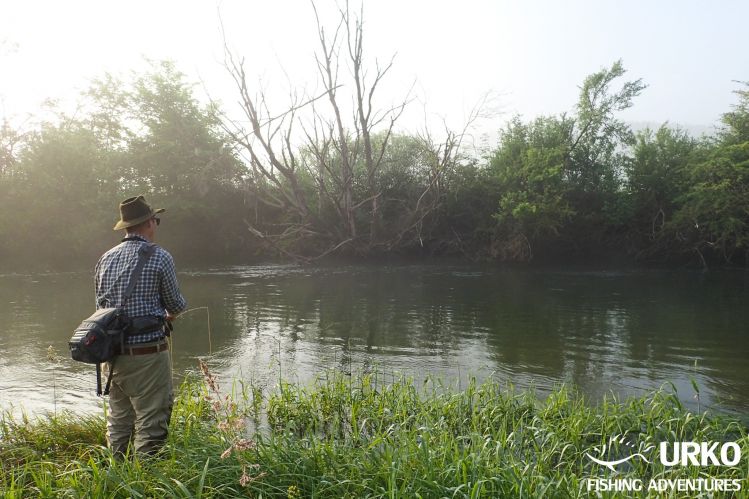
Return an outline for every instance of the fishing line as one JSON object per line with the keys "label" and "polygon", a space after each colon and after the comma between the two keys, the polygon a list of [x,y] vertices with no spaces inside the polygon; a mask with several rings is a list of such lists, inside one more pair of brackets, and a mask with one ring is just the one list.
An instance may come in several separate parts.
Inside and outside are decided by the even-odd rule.
{"label": "fishing line", "polygon": [[[196,307],[194,308],[190,308],[179,314],[179,318],[190,312],[194,312],[196,310],[205,310],[208,321],[208,355],[213,355],[213,342],[211,338],[211,311],[206,307]],[[169,355],[169,361],[171,365],[172,373],[174,373],[174,340],[171,334],[167,337],[169,341],[169,352],[171,352],[171,355]]]}
{"label": "fishing line", "polygon": [[[209,355],[213,354],[212,353],[212,336],[210,316],[210,311],[208,306],[203,306],[199,307],[195,307],[184,311],[178,316],[182,316],[190,312],[198,310],[205,310],[207,314],[207,320],[209,351]],[[171,343],[170,346],[171,349]]]}

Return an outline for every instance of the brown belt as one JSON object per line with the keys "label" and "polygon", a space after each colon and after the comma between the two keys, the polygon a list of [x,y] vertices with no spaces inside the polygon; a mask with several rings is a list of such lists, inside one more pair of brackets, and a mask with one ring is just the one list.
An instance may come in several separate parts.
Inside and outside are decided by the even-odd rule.
{"label": "brown belt", "polygon": [[143,355],[157,353],[168,350],[169,346],[167,342],[164,342],[156,345],[146,346],[124,346],[124,354],[133,355]]}

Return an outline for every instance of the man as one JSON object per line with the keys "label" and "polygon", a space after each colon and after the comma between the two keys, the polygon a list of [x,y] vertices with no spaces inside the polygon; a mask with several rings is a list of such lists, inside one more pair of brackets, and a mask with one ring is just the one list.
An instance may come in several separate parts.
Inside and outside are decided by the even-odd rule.
{"label": "man", "polygon": [[[133,324],[126,337],[124,351],[108,365],[112,375],[107,431],[107,442],[115,455],[124,455],[132,441],[138,454],[154,454],[166,440],[173,402],[173,392],[170,354],[167,339],[167,326],[187,305],[179,290],[172,256],[160,247],[156,247],[143,268],[139,279],[124,307]],[[156,215],[166,210],[162,209],[153,210],[142,196],[127,198],[119,205],[120,219],[113,229],[127,231],[121,243],[105,253],[95,267],[96,309],[120,306],[131,275],[137,263],[141,246],[153,242],[160,220]]]}

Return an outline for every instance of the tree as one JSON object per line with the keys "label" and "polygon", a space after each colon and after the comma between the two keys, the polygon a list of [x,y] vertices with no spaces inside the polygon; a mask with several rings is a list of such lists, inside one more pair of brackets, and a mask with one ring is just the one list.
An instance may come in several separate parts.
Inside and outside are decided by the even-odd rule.
{"label": "tree", "polygon": [[46,124],[38,131],[30,135],[18,159],[18,173],[14,178],[14,187],[8,212],[2,213],[13,221],[22,219],[24,223],[13,223],[13,237],[9,244],[9,251],[24,258],[31,259],[29,248],[34,248],[33,258],[43,262],[66,265],[73,256],[92,258],[102,250],[107,243],[97,242],[91,244],[90,233],[111,231],[111,221],[101,217],[101,213],[111,212],[113,197],[117,195],[106,180],[106,151],[101,148],[96,136],[79,122],[74,120],[56,124]]}
{"label": "tree", "polygon": [[690,166],[699,147],[703,147],[685,131],[678,128],[670,128],[665,124],[654,132],[648,128],[636,134],[636,141],[632,151],[632,157],[626,168],[627,178],[626,187],[632,212],[630,225],[628,229],[630,241],[638,259],[650,258],[658,255],[667,259],[674,251],[678,251],[675,238],[669,229],[676,214],[682,207],[685,195],[691,187]]}
{"label": "tree", "polygon": [[622,224],[625,219],[621,189],[626,161],[625,148],[632,143],[633,137],[628,126],[617,118],[616,113],[631,106],[633,100],[645,87],[640,79],[623,83],[618,90],[612,90],[612,84],[626,72],[618,60],[609,68],[598,71],[584,80],[574,114],[539,118],[526,124],[516,117],[501,134],[499,146],[491,159],[491,169],[499,183],[498,211],[493,215],[498,224],[493,253],[501,259],[527,261],[534,257],[534,245],[554,245],[554,253],[579,252],[581,248],[592,249],[601,244],[607,231]]}
{"label": "tree", "polygon": [[706,160],[696,163],[691,172],[692,188],[684,195],[682,207],[676,215],[673,225],[675,236],[685,249],[696,254],[703,266],[707,266],[706,251],[716,255],[726,263],[732,263],[735,255],[739,252],[744,257],[745,263],[749,262],[749,141],[738,144],[724,145],[710,151]]}
{"label": "tree", "polygon": [[564,167],[568,149],[570,121],[563,117],[541,117],[526,125],[517,117],[509,123],[501,135],[501,144],[491,161],[490,168],[499,183],[498,211],[493,215],[499,225],[498,239],[493,243],[493,254],[503,260],[527,261],[533,258],[533,245],[545,238],[559,236],[561,229],[575,213],[568,201],[569,180],[565,178]]}
{"label": "tree", "polygon": [[682,196],[682,205],[672,225],[675,237],[686,251],[696,254],[703,266],[707,266],[709,257],[716,256],[724,262],[733,264],[736,254],[742,255],[745,264],[749,263],[749,90],[736,90],[739,100],[732,110],[722,116],[723,130],[719,133],[717,141],[690,165],[690,189]]}
{"label": "tree", "polygon": [[582,192],[608,191],[615,190],[622,176],[625,156],[622,146],[632,145],[634,137],[628,125],[616,117],[616,113],[631,107],[633,99],[646,88],[641,79],[624,82],[618,90],[611,91],[611,84],[626,73],[620,59],[608,69],[603,69],[586,77],[581,88],[580,95],[570,130],[570,145],[566,156],[565,173],[571,184]]}
{"label": "tree", "polygon": [[740,82],[746,88],[733,91],[739,98],[739,102],[734,106],[732,111],[724,114],[721,119],[724,127],[720,135],[724,143],[735,144],[749,141],[749,82]]}
{"label": "tree", "polygon": [[0,178],[12,176],[16,171],[17,159],[19,146],[23,143],[24,138],[24,134],[11,126],[7,119],[3,118],[0,128]]}
{"label": "tree", "polygon": [[[170,242],[178,256],[215,256],[239,253],[245,249],[245,241],[237,232],[237,227],[242,225],[245,197],[242,190],[245,180],[245,169],[236,155],[232,145],[220,126],[217,110],[214,105],[201,105],[194,96],[192,86],[170,61],[152,63],[152,70],[135,78],[124,100],[127,106],[126,119],[135,125],[127,132],[128,168],[128,179],[124,187],[130,192],[148,193],[153,202],[171,206],[170,219],[176,228],[170,231]],[[199,240],[195,239],[196,231],[203,235]]]}
{"label": "tree", "polygon": [[604,68],[586,77],[582,85],[570,136],[570,144],[565,163],[565,176],[571,185],[566,197],[576,216],[570,220],[559,250],[579,254],[584,249],[589,253],[600,253],[608,244],[619,249],[630,215],[630,210],[623,190],[628,152],[634,142],[634,137],[628,124],[617,117],[618,113],[632,106],[633,100],[647,87],[640,79],[625,81],[617,85],[626,72],[620,60],[613,63],[610,68]]}
{"label": "tree", "polygon": [[[2,242],[4,252],[22,261],[28,254],[27,247],[38,248],[37,261],[67,264],[80,258],[90,262],[115,239],[97,238],[92,244],[91,233],[108,234],[115,220],[118,200],[137,194],[145,194],[152,204],[169,207],[170,229],[161,235],[177,258],[220,258],[235,257],[249,250],[246,234],[242,229],[246,199],[243,187],[245,170],[220,127],[215,110],[198,102],[184,76],[169,62],[152,64],[152,70],[125,83],[109,75],[95,81],[82,95],[77,112],[72,117],[58,111],[57,118],[22,137],[8,126],[1,128],[6,162],[0,180],[0,229],[10,228],[20,216],[25,223],[15,225],[13,238]],[[81,223],[81,217],[91,217],[93,221]]]}
{"label": "tree", "polygon": [[[408,198],[385,199],[381,181],[385,172],[395,125],[408,101],[408,97],[394,107],[382,110],[374,107],[378,88],[392,66],[393,60],[383,66],[375,63],[374,72],[368,73],[365,68],[362,13],[353,15],[347,6],[339,11],[338,23],[332,33],[324,28],[313,3],[318,35],[317,67],[323,91],[317,96],[292,96],[291,106],[279,113],[271,113],[263,91],[256,97],[251,96],[242,59],[235,58],[227,49],[227,68],[237,86],[247,128],[236,120],[224,118],[225,129],[243,150],[250,169],[249,186],[253,196],[270,209],[283,215],[277,225],[257,223],[257,215],[248,220],[249,230],[260,239],[283,254],[298,259],[309,260],[340,251],[361,255],[396,250],[420,239],[420,231],[425,219],[440,205],[441,183],[447,170],[456,164],[461,135],[448,132],[444,141],[436,141],[427,133],[416,138],[419,159],[423,161],[418,193],[411,191]],[[352,120],[346,121],[344,103],[353,101]],[[385,221],[382,214],[394,212],[388,205],[396,206],[400,216]],[[340,67],[346,61],[349,67],[348,80],[341,76]],[[302,137],[303,145],[297,143],[297,137]]]}
{"label": "tree", "polygon": [[[9,234],[13,225],[16,208],[16,190],[21,184],[18,165],[19,150],[27,136],[11,126],[7,119],[3,118],[0,128],[0,234]],[[7,253],[12,242],[9,238],[0,238],[0,257]]]}

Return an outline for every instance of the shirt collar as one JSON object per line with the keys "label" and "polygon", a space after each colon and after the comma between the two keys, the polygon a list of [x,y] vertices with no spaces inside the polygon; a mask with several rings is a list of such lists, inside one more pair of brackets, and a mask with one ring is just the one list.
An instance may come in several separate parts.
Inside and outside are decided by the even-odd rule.
{"label": "shirt collar", "polygon": [[123,237],[122,242],[131,241],[135,240],[144,242],[148,243],[149,242],[147,238],[138,234],[128,234],[124,239]]}

